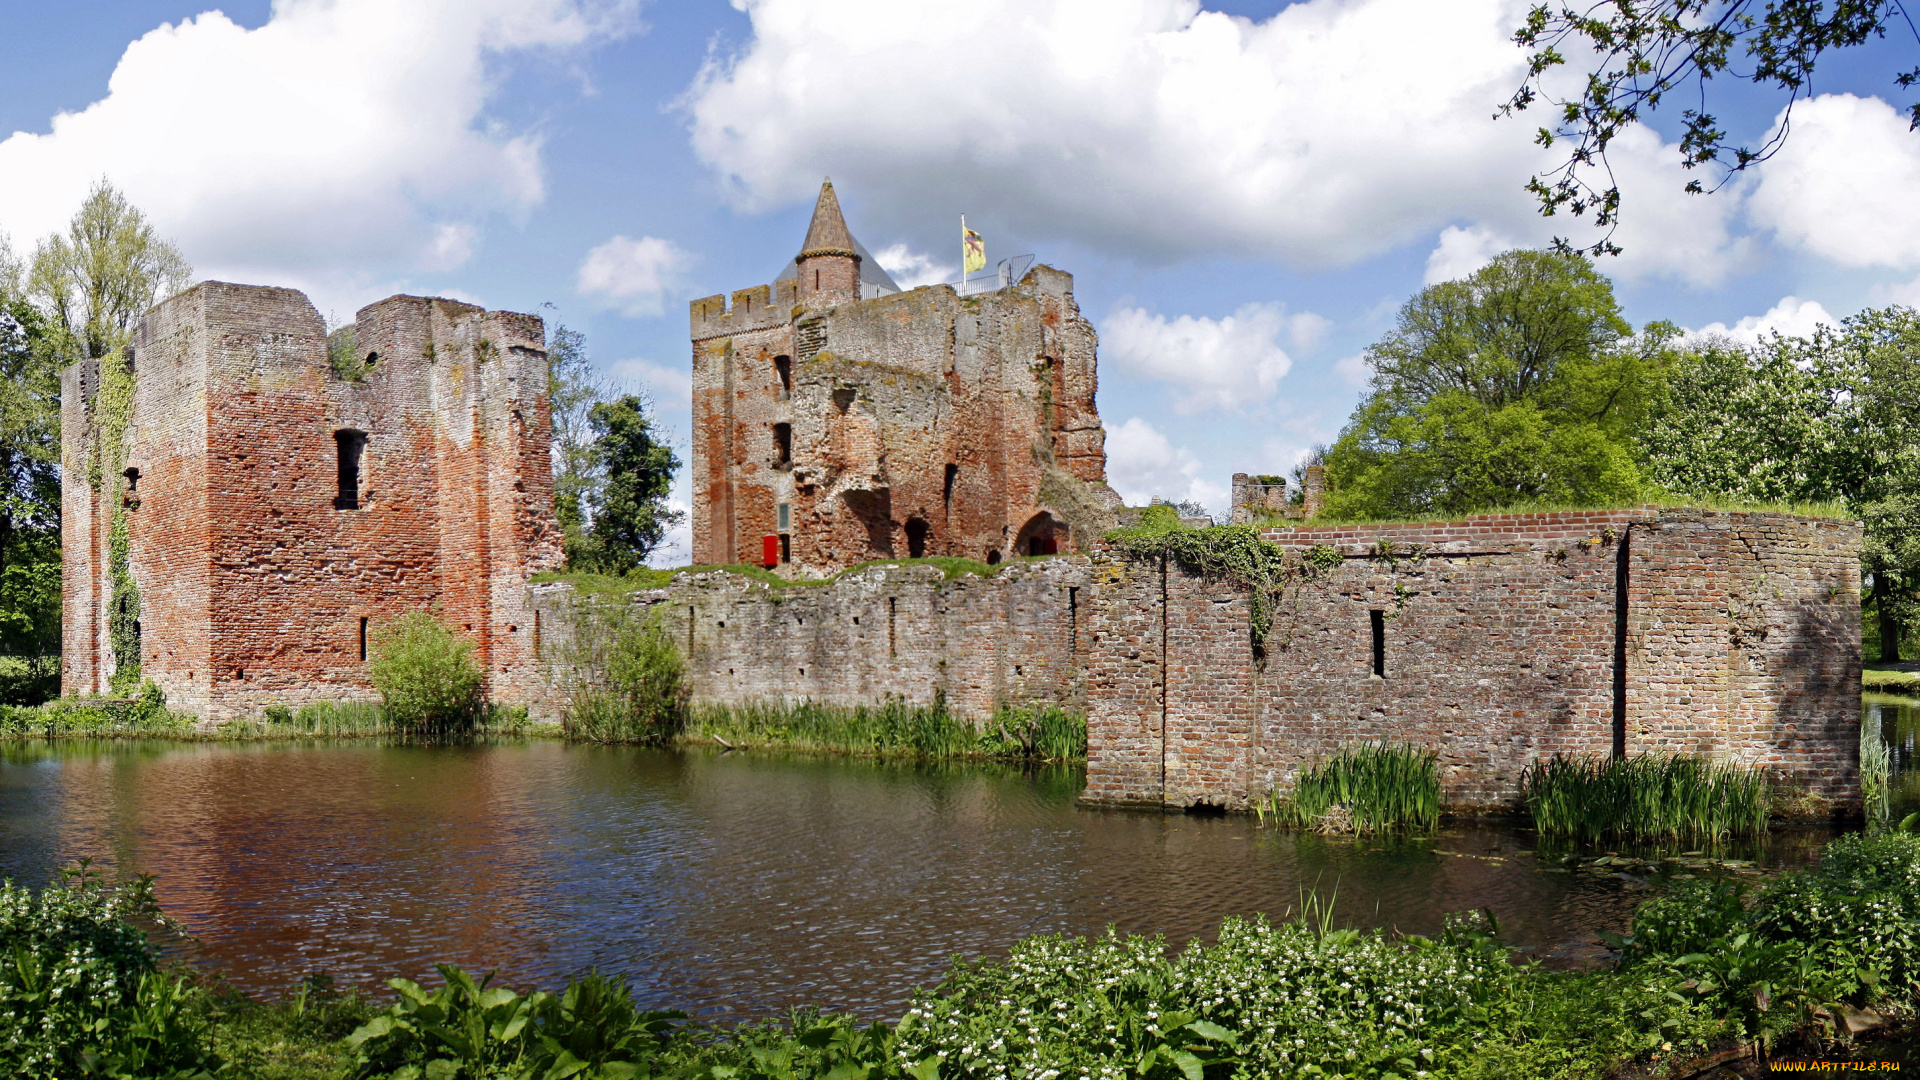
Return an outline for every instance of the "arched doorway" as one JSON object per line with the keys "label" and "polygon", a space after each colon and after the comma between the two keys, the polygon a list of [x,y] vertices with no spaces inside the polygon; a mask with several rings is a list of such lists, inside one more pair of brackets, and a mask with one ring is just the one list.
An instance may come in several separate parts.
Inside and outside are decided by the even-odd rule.
{"label": "arched doorway", "polygon": [[1047,511],[1041,511],[1033,516],[1021,529],[1016,539],[1013,551],[1026,556],[1040,556],[1058,554],[1062,544],[1067,537],[1067,528]]}

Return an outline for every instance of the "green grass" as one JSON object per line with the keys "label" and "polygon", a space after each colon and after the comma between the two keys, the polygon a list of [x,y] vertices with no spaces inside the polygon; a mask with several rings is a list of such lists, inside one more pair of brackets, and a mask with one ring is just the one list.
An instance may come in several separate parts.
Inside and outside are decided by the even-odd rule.
{"label": "green grass", "polygon": [[1372,743],[1343,747],[1326,760],[1302,771],[1291,792],[1274,794],[1260,810],[1263,818],[1270,811],[1283,823],[1300,827],[1363,834],[1397,831],[1428,832],[1438,825],[1440,794],[1436,752],[1407,744]]}
{"label": "green grass", "polygon": [[1920,671],[1867,668],[1862,673],[1862,689],[1897,693],[1904,692],[1913,693],[1920,692]]}
{"label": "green grass", "polygon": [[826,578],[784,578],[762,566],[745,564],[695,565],[665,569],[639,568],[624,576],[553,571],[537,574],[531,579],[534,584],[570,583],[579,595],[624,595],[638,590],[667,587],[680,574],[723,571],[752,579],[777,588],[802,588],[823,586],[876,566],[930,566],[940,569],[946,581],[966,577],[991,577],[1012,566],[1043,562],[1060,556],[1011,557],[996,566],[968,558],[948,556],[931,556],[918,558],[889,558],[864,561]]}
{"label": "green grass", "polygon": [[[307,705],[295,710],[287,706],[270,706],[258,717],[226,721],[205,727],[191,714],[173,712],[162,707],[143,709],[139,700],[67,698],[39,706],[0,706],[0,738],[77,738],[154,739],[207,742],[324,738],[382,738],[407,733],[394,730],[380,704],[364,702],[329,702]],[[538,735],[544,726],[533,724],[521,706],[488,705],[474,733],[488,736]]]}
{"label": "green grass", "polygon": [[1541,835],[1582,841],[1633,840],[1705,843],[1766,833],[1770,803],[1769,785],[1764,770],[1681,755],[1645,755],[1634,757],[1558,756],[1531,763],[1522,772],[1520,793]]}
{"label": "green grass", "polygon": [[759,701],[734,706],[710,705],[693,707],[682,738],[687,741],[739,748],[794,750],[878,757],[910,757],[937,760],[980,758],[1062,761],[1084,760],[1086,752],[1086,718],[1046,704],[1001,708],[992,722],[976,726],[948,712],[942,704],[922,705],[893,697],[872,705],[839,706],[810,702]]}

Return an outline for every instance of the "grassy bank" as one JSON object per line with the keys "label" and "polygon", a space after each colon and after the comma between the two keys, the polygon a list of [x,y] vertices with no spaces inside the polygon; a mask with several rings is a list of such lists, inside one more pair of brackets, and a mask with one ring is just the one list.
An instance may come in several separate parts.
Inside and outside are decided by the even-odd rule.
{"label": "grassy bank", "polygon": [[[193,715],[169,710],[156,700],[72,698],[37,706],[0,706],[0,738],[94,738],[171,740],[207,742],[300,739],[410,737],[414,731],[392,724],[381,705],[355,702],[321,703],[295,709],[271,705],[256,719],[240,719],[203,727]],[[535,735],[552,729],[551,725],[532,724],[522,706],[489,706],[473,734],[485,736]]]}
{"label": "grassy bank", "polygon": [[739,706],[696,706],[691,711],[682,737],[687,741],[741,748],[794,750],[878,757],[916,757],[937,760],[980,758],[1080,762],[1086,758],[1086,717],[1043,703],[1024,708],[1002,707],[991,720],[977,725],[952,715],[941,703],[918,705],[895,698],[874,705],[838,706],[815,703],[758,702]]}
{"label": "grassy bank", "polygon": [[1833,841],[1816,869],[1786,875],[1758,889],[1705,879],[1685,882],[1641,907],[1607,967],[1566,973],[1515,960],[1488,915],[1457,915],[1433,938],[1333,928],[1313,901],[1299,918],[1226,920],[1214,940],[1171,951],[1162,940],[1113,934],[1090,939],[1039,936],[1017,943],[1006,961],[959,962],[938,987],[919,993],[899,1023],[863,1026],[851,1018],[800,1012],[784,1023],[722,1027],[637,1008],[620,981],[587,975],[557,994],[503,990],[448,966],[429,988],[398,979],[379,1001],[312,985],[290,1001],[264,1006],[158,968],[153,950],[131,923],[159,918],[149,880],[110,887],[84,875],[37,892],[6,886],[0,897],[0,1015],[13,1020],[13,1036],[0,1044],[0,1072],[13,1076],[197,1077],[584,1080],[651,1076],[714,1080],[952,1080],[1015,1077],[1212,1078],[1247,1076],[1540,1078],[1690,1074],[1689,1063],[1731,1048],[1760,1045],[1777,1056],[1841,1057],[1824,1043],[1877,1016],[1912,1016],[1920,973],[1920,837],[1898,832]]}

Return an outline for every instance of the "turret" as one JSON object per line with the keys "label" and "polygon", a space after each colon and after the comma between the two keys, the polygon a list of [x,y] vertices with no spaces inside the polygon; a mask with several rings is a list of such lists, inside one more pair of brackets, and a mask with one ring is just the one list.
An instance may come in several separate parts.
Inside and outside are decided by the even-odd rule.
{"label": "turret", "polygon": [[861,257],[844,219],[829,178],[823,183],[802,249],[795,259],[798,270],[798,299],[801,306],[817,310],[860,300]]}

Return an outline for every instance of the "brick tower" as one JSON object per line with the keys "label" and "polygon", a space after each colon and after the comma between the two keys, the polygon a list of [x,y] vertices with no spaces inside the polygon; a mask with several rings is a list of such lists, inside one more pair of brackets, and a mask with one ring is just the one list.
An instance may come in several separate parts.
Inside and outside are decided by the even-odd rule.
{"label": "brick tower", "polygon": [[870,559],[952,554],[993,563],[1007,557],[1086,550],[1120,502],[1104,481],[1104,434],[1096,409],[1096,335],[1075,304],[1070,275],[1043,265],[988,291],[961,292],[946,284],[901,291],[850,233],[831,182],[823,184],[802,248],[774,283],[694,301],[691,306],[693,405],[693,560],[701,564],[767,563],[790,575],[830,573]]}
{"label": "brick tower", "polygon": [[[160,685],[171,705],[215,720],[256,714],[267,705],[373,697],[366,666],[368,634],[406,611],[430,609],[471,642],[495,699],[524,702],[534,689],[535,626],[524,588],[530,573],[559,565],[559,535],[553,516],[544,328],[538,316],[489,311],[452,300],[396,296],[362,309],[353,328],[351,378],[335,372],[323,322],[305,295],[293,290],[206,282],[155,307],[138,325],[131,354],[133,393],[123,416],[107,416],[99,361],[76,362],[63,375],[63,694],[104,694],[118,665],[113,643],[138,649],[142,675]],[[112,605],[126,601],[113,551],[116,526],[125,530],[125,569],[138,593],[135,620],[115,622]]]}

